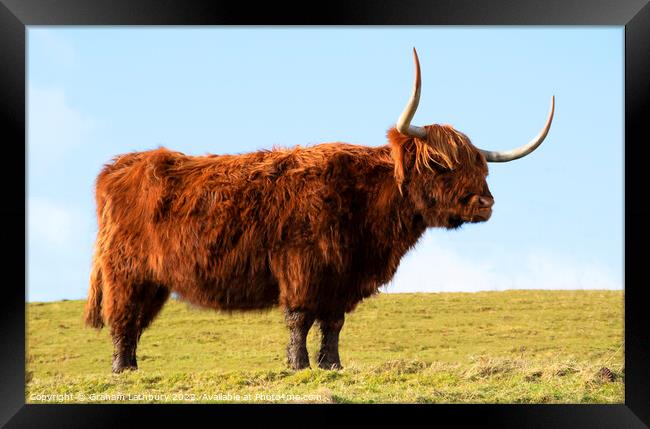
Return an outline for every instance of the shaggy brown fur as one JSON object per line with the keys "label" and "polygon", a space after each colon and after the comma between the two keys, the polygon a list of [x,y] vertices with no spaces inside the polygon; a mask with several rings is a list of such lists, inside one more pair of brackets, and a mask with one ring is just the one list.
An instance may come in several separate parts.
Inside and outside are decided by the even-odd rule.
{"label": "shaggy brown fur", "polygon": [[318,361],[322,367],[339,368],[338,337],[346,313],[392,278],[403,255],[415,244],[427,227],[456,228],[463,223],[487,220],[492,198],[486,183],[487,163],[467,137],[448,126],[431,125],[426,141],[403,136],[393,128],[388,131],[388,146],[370,147],[339,143],[230,155],[191,156],[161,148],[118,156],[99,173],[96,185],[98,232],[85,318],[87,324],[96,328],[109,324],[115,347],[113,371],[137,367],[135,349],[142,331],[150,324],[173,290],[182,299],[199,306],[225,310],[261,309],[279,305],[286,310],[287,323],[292,333],[287,355],[293,369],[309,366],[305,343],[307,332],[316,319],[324,334]]}

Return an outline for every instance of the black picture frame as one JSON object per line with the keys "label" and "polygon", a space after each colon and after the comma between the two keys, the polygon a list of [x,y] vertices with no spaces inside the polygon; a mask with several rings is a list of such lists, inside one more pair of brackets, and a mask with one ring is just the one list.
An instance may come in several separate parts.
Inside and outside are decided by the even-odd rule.
{"label": "black picture frame", "polygon": [[1,312],[3,352],[0,356],[0,422],[8,427],[132,426],[140,417],[152,423],[157,420],[180,424],[198,424],[203,418],[215,425],[228,417],[237,417],[240,424],[260,415],[296,424],[299,414],[309,412],[321,415],[329,424],[337,424],[339,413],[351,411],[351,406],[293,405],[290,416],[282,405],[53,405],[25,404],[25,290],[19,283],[26,285],[26,179],[25,162],[26,142],[25,116],[26,25],[328,25],[606,25],[625,26],[625,355],[625,403],[618,405],[410,405],[358,406],[352,410],[369,423],[394,419],[399,422],[439,422],[441,418],[461,426],[468,423],[499,427],[538,427],[641,428],[650,426],[650,335],[647,304],[643,297],[650,214],[647,204],[645,149],[650,131],[650,7],[647,0],[610,1],[606,0],[487,1],[453,0],[434,2],[423,0],[391,1],[333,1],[301,4],[268,2],[253,5],[246,2],[159,0],[0,0],[0,115],[2,126],[4,161],[0,170],[3,195],[1,208],[3,265],[12,275],[5,277]]}

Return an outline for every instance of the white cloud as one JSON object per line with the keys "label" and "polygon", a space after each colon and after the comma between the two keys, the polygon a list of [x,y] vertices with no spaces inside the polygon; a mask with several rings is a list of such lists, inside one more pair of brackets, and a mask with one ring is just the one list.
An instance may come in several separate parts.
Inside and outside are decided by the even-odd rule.
{"label": "white cloud", "polygon": [[477,261],[475,257],[466,256],[437,244],[429,237],[425,236],[416,249],[404,257],[396,274],[392,281],[381,289],[387,292],[431,292],[462,291],[466,292],[513,289],[622,289],[623,278],[618,279],[604,267],[584,262],[577,259],[573,260],[537,251],[531,251],[523,255],[509,255],[501,250],[499,255],[486,255]]}
{"label": "white cloud", "polygon": [[580,261],[565,260],[560,257],[554,256],[540,252],[530,252],[526,257],[526,264],[520,269],[512,280],[514,288],[539,289],[622,289],[623,279],[621,273],[621,278],[617,280],[604,268],[596,265]]}
{"label": "white cloud", "polygon": [[53,202],[43,198],[29,197],[27,206],[28,220],[28,232],[30,241],[41,243],[41,241],[53,246],[62,246],[67,244],[71,238],[74,221],[74,216],[71,211],[62,205]]}
{"label": "white cloud", "polygon": [[28,240],[27,255],[27,292],[29,300],[38,300],[73,299],[85,296],[88,282],[95,231],[94,220],[91,209],[74,204],[62,202],[51,197],[37,197],[31,196],[26,200],[27,218],[27,236]]}
{"label": "white cloud", "polygon": [[59,88],[40,88],[29,85],[28,94],[28,166],[30,173],[38,173],[43,169],[47,169],[61,161],[66,153],[86,141],[90,133],[95,126],[95,121],[90,117],[70,107],[63,90]]}

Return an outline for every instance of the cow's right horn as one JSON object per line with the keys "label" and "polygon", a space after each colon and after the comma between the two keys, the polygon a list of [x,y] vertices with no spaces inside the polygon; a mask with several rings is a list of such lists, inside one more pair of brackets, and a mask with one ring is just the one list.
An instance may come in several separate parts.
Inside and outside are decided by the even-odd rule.
{"label": "cow's right horn", "polygon": [[549,114],[545,125],[541,132],[527,144],[518,148],[506,151],[490,151],[479,149],[479,150],[485,157],[487,162],[508,162],[522,157],[527,155],[536,149],[544,140],[547,135],[551,125],[554,113],[554,108],[555,104],[554,100],[554,96],[552,96]]}

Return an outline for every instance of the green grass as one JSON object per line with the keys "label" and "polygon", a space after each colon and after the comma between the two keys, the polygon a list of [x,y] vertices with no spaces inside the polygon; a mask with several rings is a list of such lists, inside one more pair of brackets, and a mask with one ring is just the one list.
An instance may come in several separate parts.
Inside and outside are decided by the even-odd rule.
{"label": "green grass", "polygon": [[[111,342],[106,328],[99,332],[82,326],[83,300],[27,304],[27,402],[271,402],[558,403],[624,403],[623,330],[623,293],[619,291],[507,291],[472,293],[384,294],[366,300],[347,318],[341,337],[342,371],[307,370],[292,372],[285,365],[285,352],[288,336],[280,310],[229,314],[193,308],[172,299],[142,337],[138,351],[139,371],[111,374]],[[313,368],[319,340],[317,328],[310,333],[308,346]],[[608,378],[599,374],[604,366],[614,375]]]}

